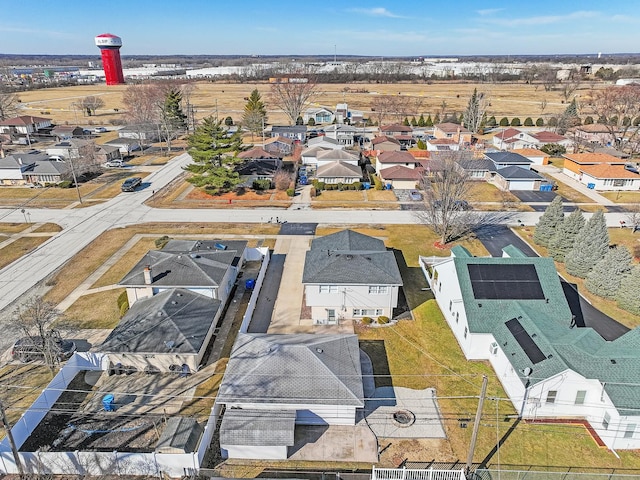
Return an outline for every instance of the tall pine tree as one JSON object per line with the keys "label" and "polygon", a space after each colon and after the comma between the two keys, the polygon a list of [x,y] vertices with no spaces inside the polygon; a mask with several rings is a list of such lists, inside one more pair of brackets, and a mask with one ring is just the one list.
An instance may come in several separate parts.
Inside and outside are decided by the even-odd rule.
{"label": "tall pine tree", "polygon": [[614,298],[617,294],[623,279],[630,274],[632,267],[631,262],[632,258],[630,253],[626,247],[610,248],[603,258],[599,261],[588,275],[586,279],[585,286],[590,292],[605,298]]}
{"label": "tall pine tree", "polygon": [[568,273],[576,277],[585,278],[598,262],[603,259],[609,248],[609,237],[605,219],[602,211],[596,211],[586,223],[585,226],[576,237],[573,248],[565,257],[565,265]]}
{"label": "tall pine tree", "polygon": [[622,280],[616,296],[618,306],[636,315],[640,315],[640,265],[636,265],[626,277]]}
{"label": "tall pine tree", "polygon": [[585,225],[585,220],[581,211],[577,208],[557,226],[555,232],[548,244],[549,256],[553,257],[555,261],[564,262],[565,256],[572,248],[577,235]]}
{"label": "tall pine tree", "polygon": [[239,131],[229,137],[221,122],[210,116],[204,119],[191,136],[187,137],[188,151],[195,162],[185,168],[193,174],[188,181],[198,187],[204,188],[207,192],[212,194],[223,193],[231,190],[241,182],[239,176],[234,169],[235,165],[241,161],[236,156],[242,149],[242,141]]}
{"label": "tall pine tree", "polygon": [[562,199],[560,196],[556,196],[552,202],[550,203],[541,217],[536,227],[533,237],[533,241],[537,244],[546,247],[548,246],[555,233],[558,226],[560,225],[564,218]]}

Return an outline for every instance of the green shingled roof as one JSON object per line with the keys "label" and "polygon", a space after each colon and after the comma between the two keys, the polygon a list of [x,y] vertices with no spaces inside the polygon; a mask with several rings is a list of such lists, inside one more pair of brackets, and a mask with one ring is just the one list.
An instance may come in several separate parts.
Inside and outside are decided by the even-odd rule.
{"label": "green shingled roof", "polygon": [[[566,300],[553,260],[549,258],[517,256],[516,247],[508,247],[511,258],[487,257],[478,258],[468,256],[462,251],[452,249],[453,259],[460,285],[470,333],[491,333],[525,383],[523,371],[527,366],[533,368],[532,380],[534,384],[568,369],[575,371],[587,378],[601,380],[605,390],[622,415],[637,415],[640,411],[640,330],[636,329],[613,341],[606,341],[592,329],[572,327],[572,314]],[[499,300],[475,299],[468,271],[469,264],[534,265],[546,299],[524,300]],[[515,317],[547,358],[534,365],[506,326],[506,322]]]}

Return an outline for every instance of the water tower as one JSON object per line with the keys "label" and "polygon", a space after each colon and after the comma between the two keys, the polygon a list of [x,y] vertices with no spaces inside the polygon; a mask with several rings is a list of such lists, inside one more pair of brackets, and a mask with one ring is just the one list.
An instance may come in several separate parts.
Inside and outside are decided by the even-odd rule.
{"label": "water tower", "polygon": [[122,45],[122,41],[120,37],[109,33],[105,33],[95,37],[95,44],[100,48],[103,66],[107,85],[112,85],[125,84],[124,79],[120,56],[119,50]]}

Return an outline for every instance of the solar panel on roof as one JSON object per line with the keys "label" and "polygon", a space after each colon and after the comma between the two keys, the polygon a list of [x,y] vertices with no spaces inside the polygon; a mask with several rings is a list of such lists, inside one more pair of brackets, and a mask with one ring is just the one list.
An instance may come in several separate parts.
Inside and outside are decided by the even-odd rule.
{"label": "solar panel on roof", "polygon": [[545,297],[534,265],[530,264],[521,265],[469,264],[467,266],[475,299],[527,300],[544,299]]}
{"label": "solar panel on roof", "polygon": [[535,342],[530,336],[517,319],[514,318],[504,323],[527,356],[534,365],[546,359],[546,357]]}

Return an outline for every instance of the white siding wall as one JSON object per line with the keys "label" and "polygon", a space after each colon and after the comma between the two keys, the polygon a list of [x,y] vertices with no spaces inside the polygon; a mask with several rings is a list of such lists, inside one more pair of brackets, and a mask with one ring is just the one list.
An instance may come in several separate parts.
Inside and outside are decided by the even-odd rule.
{"label": "white siding wall", "polygon": [[316,284],[305,285],[306,305],[312,307],[312,316],[313,320],[326,320],[326,309],[336,309],[336,316],[343,318],[353,318],[353,309],[384,309],[382,314],[391,317],[392,309],[397,306],[399,286],[387,286],[387,294],[369,294],[369,285],[337,285],[337,291],[334,293],[320,293],[320,286]]}
{"label": "white siding wall", "polygon": [[[632,190],[634,191],[640,189],[640,176],[638,179],[625,179],[625,183],[629,184],[622,186],[606,185],[604,179],[600,179],[594,178],[584,173],[579,179],[583,184],[587,185],[590,183],[595,183],[595,190],[610,191],[628,191]],[[631,182],[627,181],[631,180]]]}
{"label": "white siding wall", "polygon": [[229,445],[221,444],[221,453],[223,458],[252,459],[262,459],[285,460],[288,458],[288,446],[247,446]]}

